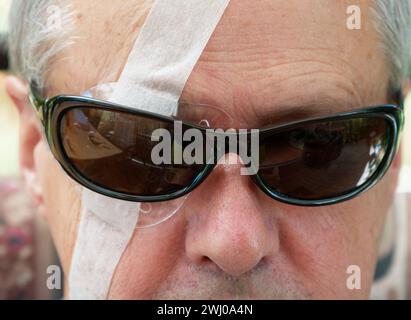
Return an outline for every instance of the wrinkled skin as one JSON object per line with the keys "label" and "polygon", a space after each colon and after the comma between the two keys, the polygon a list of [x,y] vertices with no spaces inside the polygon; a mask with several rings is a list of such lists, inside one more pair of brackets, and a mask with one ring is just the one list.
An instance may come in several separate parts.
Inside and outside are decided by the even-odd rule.
{"label": "wrinkled skin", "polygon": [[[110,299],[202,298],[209,299],[239,298],[289,299],[367,298],[371,287],[378,249],[378,242],[397,182],[400,161],[398,155],[389,172],[375,188],[355,199],[338,205],[314,208],[290,206],[271,200],[258,189],[248,177],[239,176],[239,166],[220,166],[190,197],[180,212],[168,221],[154,228],[136,231],[115,272],[109,295]],[[184,90],[182,100],[194,105],[199,103],[213,105],[223,109],[233,117],[236,127],[256,127],[311,115],[328,114],[389,102],[388,91],[389,69],[387,61],[380,49],[380,39],[375,31],[369,6],[373,2],[361,1],[363,29],[351,31],[346,28],[346,8],[352,2],[340,1],[285,1],[245,1],[233,0],[203,53]],[[62,93],[80,93],[94,85],[118,79],[146,13],[140,1],[87,1],[73,0],[76,13],[75,43],[52,62],[52,72],[47,79],[50,96]],[[49,225],[66,274],[69,270],[80,214],[80,199],[77,185],[59,168],[40,133],[39,123],[27,101],[27,90],[18,79],[9,78],[8,90],[21,114],[21,166],[27,185]],[[361,290],[347,290],[347,268],[350,264],[361,267]]]}

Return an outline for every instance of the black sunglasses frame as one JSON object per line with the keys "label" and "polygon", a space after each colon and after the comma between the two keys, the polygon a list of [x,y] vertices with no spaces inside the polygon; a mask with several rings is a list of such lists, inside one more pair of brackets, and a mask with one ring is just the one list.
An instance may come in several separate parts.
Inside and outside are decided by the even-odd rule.
{"label": "black sunglasses frame", "polygon": [[[199,174],[195,177],[190,185],[176,192],[167,195],[145,196],[117,192],[93,183],[78,172],[65,153],[62,144],[59,127],[63,116],[67,110],[88,107],[95,107],[110,111],[118,111],[158,119],[172,123],[177,119],[121,105],[110,103],[102,100],[80,96],[60,95],[46,100],[42,99],[36,89],[32,86],[30,100],[37,112],[45,130],[45,134],[53,155],[70,177],[88,189],[108,197],[134,202],[157,202],[173,200],[187,195],[199,186],[210,174],[216,166],[216,161],[205,164]],[[377,184],[387,171],[391,164],[399,146],[400,138],[404,123],[403,102],[401,92],[398,96],[399,106],[389,104],[350,111],[336,114],[331,116],[317,117],[259,130],[260,138],[280,131],[288,130],[301,125],[308,125],[323,121],[343,120],[358,117],[382,117],[390,123],[392,133],[389,137],[388,149],[378,169],[364,184],[337,196],[316,200],[309,200],[292,198],[271,189],[258,174],[250,176],[259,188],[266,194],[273,199],[287,204],[301,206],[320,206],[336,204],[353,198],[365,192]],[[183,122],[185,125],[202,130],[207,129],[197,125]]]}

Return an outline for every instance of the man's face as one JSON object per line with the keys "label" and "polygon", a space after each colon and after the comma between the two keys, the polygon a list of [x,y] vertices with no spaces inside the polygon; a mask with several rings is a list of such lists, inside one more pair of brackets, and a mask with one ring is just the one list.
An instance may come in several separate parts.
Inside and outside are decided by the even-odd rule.
{"label": "man's face", "polygon": [[[286,205],[271,199],[262,193],[247,176],[240,176],[240,166],[219,166],[204,183],[192,193],[179,213],[166,222],[152,228],[136,230],[115,272],[109,295],[113,299],[171,298],[186,299],[265,298],[368,298],[377,256],[379,238],[395,187],[398,169],[395,165],[376,187],[355,199],[338,205],[312,208]],[[389,70],[378,39],[369,7],[373,3],[364,1],[357,3],[362,10],[362,30],[348,30],[346,26],[348,1],[258,1],[232,1],[190,77],[181,99],[193,105],[206,104],[219,107],[231,115],[236,128],[259,128],[269,120],[272,124],[313,115],[325,115],[373,105],[387,103]],[[52,72],[48,78],[49,96],[65,93],[80,93],[97,84],[116,81],[124,66],[140,27],[147,12],[141,6],[141,1],[76,1],[73,9],[77,12],[74,44],[63,52],[52,64]],[[79,188],[62,170],[54,160],[45,141],[41,140],[34,149],[34,167],[42,188],[45,211],[64,269],[68,273],[78,225],[81,206]],[[347,267],[357,264],[361,269],[361,290],[348,290],[347,285]]]}

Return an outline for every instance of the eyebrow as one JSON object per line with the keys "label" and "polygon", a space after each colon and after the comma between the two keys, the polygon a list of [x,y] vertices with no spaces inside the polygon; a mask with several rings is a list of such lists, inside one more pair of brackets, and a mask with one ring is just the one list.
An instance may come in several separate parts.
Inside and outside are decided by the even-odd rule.
{"label": "eyebrow", "polygon": [[[293,92],[289,95],[279,95],[279,99],[275,99],[270,106],[269,101],[264,101],[262,106],[254,105],[254,112],[252,113],[253,118],[243,118],[241,122],[244,125],[251,126],[259,128],[272,125],[279,125],[320,116],[331,116],[343,112],[348,112],[352,110],[356,110],[365,108],[372,105],[367,105],[367,97],[359,95],[358,91],[356,95],[350,90],[346,89],[340,85],[333,85],[331,89],[324,90],[315,86],[308,85],[307,88]],[[381,101],[381,104],[385,104],[385,101]]]}
{"label": "eyebrow", "polygon": [[[354,98],[347,95],[343,98],[338,98],[338,95],[320,94],[307,94],[301,103],[291,101],[289,102],[276,104],[274,101],[272,107],[267,103],[263,106],[261,108],[255,107],[256,109],[252,117],[248,117],[233,118],[235,128],[263,128],[269,126],[285,124],[292,122],[319,116],[330,116],[341,112],[364,108],[368,107],[356,103]],[[198,105],[206,106],[208,105],[197,103],[190,103],[186,101],[180,101],[181,105],[193,106]],[[236,110],[229,110],[228,113],[232,115],[237,113]],[[208,111],[202,111],[206,114]]]}
{"label": "eyebrow", "polygon": [[263,117],[262,121],[264,125],[280,124],[287,123],[293,121],[300,120],[316,116],[325,115],[331,115],[339,112],[344,110],[337,110],[330,108],[320,106],[322,105],[310,104],[303,104],[295,106],[284,106],[276,108],[276,110],[261,116]]}
{"label": "eyebrow", "polygon": [[368,106],[364,106],[346,103],[346,104],[336,102],[336,103],[325,104],[319,103],[305,103],[298,105],[283,105],[270,111],[269,110],[261,112],[261,115],[258,115],[258,123],[260,127],[263,127],[273,125],[279,125],[319,116],[331,116],[343,112],[358,109],[365,108]]}

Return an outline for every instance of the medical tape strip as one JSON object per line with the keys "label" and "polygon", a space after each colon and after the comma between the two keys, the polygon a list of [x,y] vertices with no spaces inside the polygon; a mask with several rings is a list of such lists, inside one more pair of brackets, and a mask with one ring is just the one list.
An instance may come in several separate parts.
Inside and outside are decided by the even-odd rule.
{"label": "medical tape strip", "polygon": [[[128,60],[111,97],[110,101],[165,115],[173,115],[177,114],[178,102],[186,83],[228,5],[231,0],[157,0],[150,12],[138,36]],[[140,208],[140,204],[111,199],[83,188],[82,197],[82,209],[77,238],[72,259],[69,277],[69,299],[106,299],[115,270],[136,228]]]}
{"label": "medical tape strip", "polygon": [[141,33],[136,40],[135,49],[131,54],[124,70],[119,80],[119,90],[112,96],[116,102],[122,104],[130,104],[136,108],[159,113],[165,115],[176,115],[178,103],[186,83],[190,75],[229,3],[229,0],[218,0],[210,1],[198,0],[194,1],[180,0],[162,0],[156,2]]}
{"label": "medical tape strip", "polygon": [[133,235],[138,216],[139,209],[139,205],[119,200],[114,200],[95,193],[87,189],[83,188],[82,193],[82,206],[80,222],[78,229],[78,233],[69,275],[69,295],[70,299],[79,300],[102,300],[107,298],[112,276],[119,261],[129,241]]}

